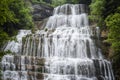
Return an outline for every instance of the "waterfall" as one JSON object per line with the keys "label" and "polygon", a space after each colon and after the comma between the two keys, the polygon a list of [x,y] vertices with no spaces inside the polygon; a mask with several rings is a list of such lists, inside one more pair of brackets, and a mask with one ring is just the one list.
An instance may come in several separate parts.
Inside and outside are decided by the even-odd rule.
{"label": "waterfall", "polygon": [[[19,44],[19,48],[16,48],[15,44],[9,42],[5,49],[6,50],[11,50],[11,51],[17,53],[13,55],[5,55],[2,59],[2,75],[3,73],[2,79],[5,80],[115,80],[114,77],[111,64],[110,61],[106,60],[102,55],[102,53],[100,47],[96,44],[96,40],[92,37],[94,36],[99,37],[99,28],[97,27],[96,35],[94,35],[92,30],[89,26],[89,24],[87,14],[87,9],[85,5],[81,4],[75,4],[77,5],[69,4],[64,4],[66,5],[59,6],[54,9],[54,14],[49,19],[46,25],[44,30],[39,30],[34,33],[36,34],[32,34],[32,33],[28,31],[22,32],[17,35],[23,35],[18,41],[17,44]],[[26,32],[26,34],[24,35],[21,33],[25,33]],[[20,39],[24,36],[23,40]],[[11,45],[13,49],[9,46],[10,45]]]}

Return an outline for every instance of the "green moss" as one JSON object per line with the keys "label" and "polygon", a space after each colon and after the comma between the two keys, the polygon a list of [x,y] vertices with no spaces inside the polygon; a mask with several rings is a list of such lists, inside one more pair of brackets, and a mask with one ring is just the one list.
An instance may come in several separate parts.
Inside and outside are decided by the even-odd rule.
{"label": "green moss", "polygon": [[4,55],[9,54],[14,54],[9,50],[7,51],[0,51],[0,61]]}
{"label": "green moss", "polygon": [[27,37],[23,37],[22,40],[22,44],[25,44],[26,38]]}
{"label": "green moss", "polygon": [[47,28],[44,29],[46,33],[48,30]]}
{"label": "green moss", "polygon": [[0,48],[10,39],[7,33],[3,31],[0,30]]}

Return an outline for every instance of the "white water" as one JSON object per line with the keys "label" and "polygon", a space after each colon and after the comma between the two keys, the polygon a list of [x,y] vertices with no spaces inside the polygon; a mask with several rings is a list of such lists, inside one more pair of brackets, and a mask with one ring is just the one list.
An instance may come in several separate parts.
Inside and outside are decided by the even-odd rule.
{"label": "white water", "polygon": [[[90,37],[95,36],[89,26],[86,12],[85,7],[85,5],[78,5],[80,4],[74,5],[70,4],[66,4],[62,6],[58,6],[58,7],[54,9],[54,15],[50,17],[46,25],[45,29],[47,29],[47,31],[43,30],[39,30],[34,34],[30,35],[32,36],[27,36],[25,42],[21,45],[22,49],[20,54],[23,56],[21,56],[5,55],[2,60],[3,76],[3,80],[8,80],[6,79],[15,80],[65,80],[114,80],[114,78],[110,62],[103,58],[101,51],[101,49],[95,44],[96,40]],[[97,33],[96,38],[97,36],[99,40],[99,28],[96,28]],[[14,52],[13,48],[12,51]]]}
{"label": "white water", "polygon": [[22,45],[22,38],[29,34],[31,34],[31,31],[29,30],[20,30],[17,36],[16,37],[16,41],[12,40],[14,41],[9,41],[7,45],[4,50],[7,51],[9,50],[14,53],[18,53],[21,49]]}

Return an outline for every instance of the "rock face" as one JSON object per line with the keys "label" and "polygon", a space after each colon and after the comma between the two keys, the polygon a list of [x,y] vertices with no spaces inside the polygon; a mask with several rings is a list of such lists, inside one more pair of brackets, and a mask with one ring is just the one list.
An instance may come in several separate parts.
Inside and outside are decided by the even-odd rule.
{"label": "rock face", "polygon": [[36,21],[40,21],[52,15],[53,11],[53,7],[47,5],[41,4],[32,4],[33,10],[32,15],[33,13],[33,20]]}

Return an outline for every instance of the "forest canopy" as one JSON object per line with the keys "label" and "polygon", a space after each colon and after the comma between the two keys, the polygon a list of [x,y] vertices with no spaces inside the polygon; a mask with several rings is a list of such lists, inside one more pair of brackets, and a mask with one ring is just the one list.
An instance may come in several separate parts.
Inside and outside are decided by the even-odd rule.
{"label": "forest canopy", "polygon": [[91,1],[92,0],[31,0],[31,2],[36,3],[42,3],[50,5],[54,7],[68,3],[75,4],[88,4],[89,5]]}
{"label": "forest canopy", "polygon": [[20,29],[29,29],[33,27],[32,17],[31,15],[29,6],[27,5],[28,4],[23,1],[25,0],[0,0],[0,48],[10,37],[11,36],[12,36],[18,33],[16,32]]}
{"label": "forest canopy", "polygon": [[90,5],[90,20],[91,20],[96,23],[97,23],[97,26],[101,26],[99,27],[103,30],[104,28],[107,32],[108,30],[108,36],[106,40],[111,46],[110,45],[110,50],[113,52],[109,52],[109,54],[108,59],[109,57],[112,61],[113,63],[114,73],[115,71],[115,76],[116,80],[120,80],[120,66],[119,68],[120,64],[119,62],[120,60],[120,1],[118,0],[92,0],[91,4]]}

